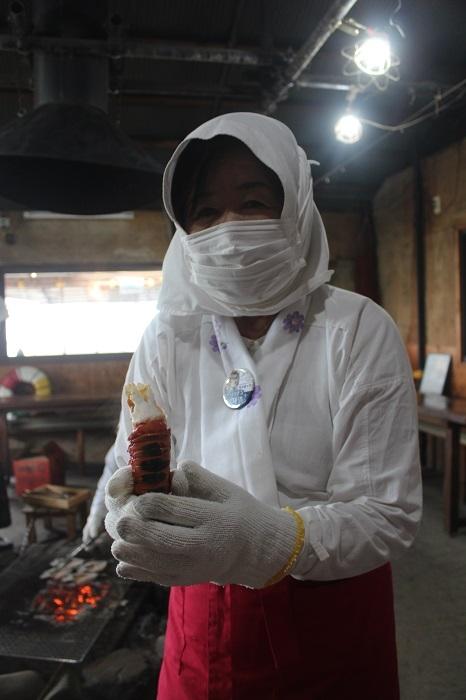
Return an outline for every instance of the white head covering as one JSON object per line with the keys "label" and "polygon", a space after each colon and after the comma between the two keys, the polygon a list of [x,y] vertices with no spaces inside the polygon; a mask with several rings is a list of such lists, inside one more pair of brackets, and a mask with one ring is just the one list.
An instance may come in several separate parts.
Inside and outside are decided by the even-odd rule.
{"label": "white head covering", "polygon": [[[177,228],[163,263],[163,281],[158,303],[159,310],[176,315],[186,315],[202,313],[212,313],[227,316],[240,316],[267,315],[277,313],[295,301],[302,298],[330,279],[332,272],[328,270],[329,254],[327,239],[321,218],[313,200],[310,164],[303,149],[299,147],[292,132],[282,123],[272,118],[253,113],[231,113],[210,120],[189,134],[176,149],[165,170],[163,182],[163,196],[165,209]],[[304,258],[305,264],[290,284],[273,297],[254,306],[234,307],[226,302],[213,299],[191,279],[190,271],[186,262],[182,239],[187,234],[176,220],[172,203],[171,190],[175,171],[180,155],[192,139],[208,140],[220,135],[228,135],[236,138],[245,144],[259,160],[274,171],[280,179],[284,192],[284,203],[281,219],[296,222],[289,230],[289,244],[298,258]]]}

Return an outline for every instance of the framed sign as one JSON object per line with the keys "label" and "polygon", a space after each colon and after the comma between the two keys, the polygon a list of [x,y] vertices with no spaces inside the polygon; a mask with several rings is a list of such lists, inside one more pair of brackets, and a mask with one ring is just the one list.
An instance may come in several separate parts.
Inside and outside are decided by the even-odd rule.
{"label": "framed sign", "polygon": [[427,357],[420,386],[419,391],[422,394],[429,394],[442,395],[445,388],[451,361],[451,356],[447,354],[434,353],[430,353]]}

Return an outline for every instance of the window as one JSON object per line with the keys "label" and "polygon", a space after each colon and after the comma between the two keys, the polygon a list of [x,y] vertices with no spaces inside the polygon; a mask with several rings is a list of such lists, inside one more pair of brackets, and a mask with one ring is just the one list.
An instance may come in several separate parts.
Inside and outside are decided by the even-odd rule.
{"label": "window", "polygon": [[24,357],[130,353],[134,351],[144,329],[155,314],[157,298],[160,290],[162,275],[160,270],[138,270],[65,271],[35,271],[7,272],[3,274],[4,293],[8,317],[3,327],[5,335],[3,341],[7,357],[26,356]]}

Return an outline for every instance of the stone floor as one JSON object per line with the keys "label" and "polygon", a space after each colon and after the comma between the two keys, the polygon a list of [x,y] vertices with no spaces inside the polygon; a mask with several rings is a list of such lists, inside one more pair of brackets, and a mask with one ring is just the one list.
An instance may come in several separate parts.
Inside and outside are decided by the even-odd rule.
{"label": "stone floor", "polygon": [[[425,482],[424,497],[424,516],[418,537],[411,551],[393,565],[394,575],[400,678],[403,700],[466,700],[466,529],[461,530],[455,537],[449,537],[443,529],[441,483],[438,477]],[[19,547],[24,535],[24,525],[19,501],[11,495],[12,526],[0,531],[0,535],[9,538]],[[67,480],[70,485],[94,487],[97,475],[84,476],[72,472]],[[38,530],[39,539],[48,535],[44,530]]]}

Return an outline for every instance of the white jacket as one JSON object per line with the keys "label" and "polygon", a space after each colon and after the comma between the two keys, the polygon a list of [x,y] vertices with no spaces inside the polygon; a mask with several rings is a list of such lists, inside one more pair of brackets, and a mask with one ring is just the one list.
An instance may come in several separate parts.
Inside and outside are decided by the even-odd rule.
{"label": "white jacket", "polygon": [[[195,460],[208,469],[235,482],[262,499],[261,483],[272,483],[280,506],[290,505],[301,513],[307,525],[305,547],[293,575],[301,579],[328,580],[354,576],[375,568],[406,550],[413,540],[421,517],[421,484],[419,463],[416,400],[410,365],[397,328],[386,312],[369,299],[325,284],[309,295],[303,328],[297,342],[285,333],[280,336],[280,357],[290,363],[273,400],[273,411],[266,416],[271,465],[250,436],[245,448],[237,449],[244,423],[233,424],[239,414],[247,422],[247,409],[232,412],[222,402],[222,387],[225,375],[219,351],[213,342],[213,317],[207,314],[181,317],[160,313],[148,327],[131,362],[126,380],[151,384],[157,400],[166,411],[173,435],[172,464],[182,459]],[[116,456],[119,467],[128,464],[127,437],[133,426],[125,402],[116,443]],[[272,376],[265,351],[248,360],[265,394]],[[284,323],[293,305],[275,319],[274,324]],[[287,349],[294,341],[293,358],[287,360]]]}

